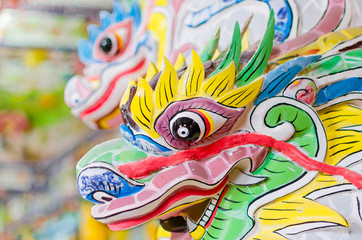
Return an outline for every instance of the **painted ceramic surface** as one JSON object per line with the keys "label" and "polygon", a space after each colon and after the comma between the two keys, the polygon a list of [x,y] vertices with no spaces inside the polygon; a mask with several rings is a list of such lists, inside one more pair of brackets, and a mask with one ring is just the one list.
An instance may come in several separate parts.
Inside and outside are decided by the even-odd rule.
{"label": "painted ceramic surface", "polygon": [[[137,226],[156,218],[161,220],[157,239],[336,239],[360,239],[362,226],[360,203],[361,199],[362,177],[361,173],[362,123],[361,35],[362,27],[346,29],[318,36],[300,46],[296,43],[294,50],[269,61],[273,46],[278,19],[271,10],[266,29],[258,47],[246,63],[242,61],[242,40],[248,32],[235,23],[228,51],[211,61],[192,51],[188,64],[180,68],[174,66],[171,61],[165,58],[159,71],[151,65],[144,78],[140,77],[129,82],[120,101],[120,106],[123,122],[120,128],[124,138],[107,141],[93,148],[77,164],[77,184],[82,197],[94,203],[91,214],[95,219],[108,225],[111,230],[119,231]],[[215,43],[209,41],[202,52],[207,56],[213,56]],[[344,1],[328,1],[336,12]],[[190,4],[199,11],[209,6],[201,1],[199,9]],[[283,50],[285,42],[273,48]]]}
{"label": "painted ceramic surface", "polygon": [[[73,114],[89,127],[95,129],[102,129],[117,128],[122,121],[119,109],[120,100],[130,79],[137,81],[139,76],[145,76],[149,62],[155,63],[157,68],[161,67],[163,55],[167,57],[175,66],[182,66],[182,58],[179,54],[184,54],[187,60],[191,60],[191,49],[201,53],[206,43],[210,40],[217,39],[214,45],[218,49],[209,56],[201,55],[203,62],[223,53],[228,47],[232,36],[234,23],[238,21],[246,26],[243,41],[242,51],[254,45],[262,38],[270,10],[275,12],[274,41],[276,45],[270,57],[275,58],[312,42],[322,35],[332,31],[352,26],[358,25],[358,9],[362,7],[352,1],[327,0],[323,1],[310,0],[306,3],[294,0],[259,0],[247,1],[241,0],[193,1],[189,0],[179,1],[154,1],[132,1],[130,5],[114,2],[114,9],[112,13],[100,12],[101,26],[88,26],[89,40],[80,41],[78,45],[79,57],[86,65],[83,75],[72,78],[67,85],[65,92],[65,101],[72,110]],[[253,54],[253,50],[244,51],[242,58],[247,62]],[[305,17],[309,11],[313,11],[313,18]],[[217,27],[220,31],[215,34]]]}

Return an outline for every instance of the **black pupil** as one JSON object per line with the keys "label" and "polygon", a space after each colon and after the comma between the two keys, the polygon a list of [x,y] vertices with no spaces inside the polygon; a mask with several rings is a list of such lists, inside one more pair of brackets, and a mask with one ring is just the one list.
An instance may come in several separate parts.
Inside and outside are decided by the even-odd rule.
{"label": "black pupil", "polygon": [[102,39],[100,43],[100,46],[102,50],[106,53],[109,53],[112,49],[112,41],[109,37],[105,37],[107,38]]}
{"label": "black pupil", "polygon": [[193,119],[186,117],[182,117],[178,119],[173,123],[172,129],[175,138],[181,141],[188,142],[188,143],[195,142],[199,137],[201,133],[200,127],[199,126]]}

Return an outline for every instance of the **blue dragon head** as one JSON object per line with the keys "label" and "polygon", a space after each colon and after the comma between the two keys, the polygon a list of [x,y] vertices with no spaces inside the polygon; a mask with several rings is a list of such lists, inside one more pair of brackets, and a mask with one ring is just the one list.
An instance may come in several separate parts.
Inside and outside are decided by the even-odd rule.
{"label": "blue dragon head", "polygon": [[118,104],[130,78],[136,78],[145,74],[149,61],[155,61],[157,44],[152,38],[152,36],[145,27],[145,20],[142,18],[140,4],[133,2],[129,8],[117,1],[114,1],[112,14],[106,11],[99,12],[101,26],[93,25],[88,26],[89,39],[78,41],[78,53],[80,60],[87,66],[84,70],[83,76],[75,76],[68,82],[65,91],[65,102],[72,110],[72,114],[83,121],[86,125],[94,129],[115,128],[121,121],[118,108]]}

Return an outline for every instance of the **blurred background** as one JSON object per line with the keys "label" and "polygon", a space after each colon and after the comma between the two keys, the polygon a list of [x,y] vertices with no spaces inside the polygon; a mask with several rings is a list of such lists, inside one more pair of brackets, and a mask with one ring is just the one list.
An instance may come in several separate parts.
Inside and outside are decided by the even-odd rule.
{"label": "blurred background", "polygon": [[84,66],[78,59],[76,46],[77,40],[88,38],[86,28],[89,23],[99,24],[98,14],[100,10],[112,11],[112,0],[0,0],[0,240],[22,239],[27,240],[39,239],[56,240],[95,239],[99,240],[118,239],[152,239],[149,233],[155,230],[153,224],[125,233],[111,233],[106,226],[99,224],[90,217],[90,205],[82,201],[76,187],[75,176],[75,164],[91,147],[105,140],[119,136],[119,132],[96,132],[88,129],[70,114],[70,109],[64,104],[63,93],[65,84],[73,75],[81,73]]}

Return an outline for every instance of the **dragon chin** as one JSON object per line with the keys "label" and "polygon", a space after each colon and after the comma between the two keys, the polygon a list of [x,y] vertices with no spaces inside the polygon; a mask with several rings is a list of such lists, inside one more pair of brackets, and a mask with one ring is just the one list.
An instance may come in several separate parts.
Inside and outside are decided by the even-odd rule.
{"label": "dragon chin", "polygon": [[223,152],[203,160],[193,160],[189,161],[163,169],[155,173],[151,181],[147,183],[143,189],[132,195],[125,197],[114,199],[104,205],[96,204],[92,209],[92,216],[99,221],[107,224],[111,230],[118,231],[134,227],[155,218],[164,218],[173,215],[182,208],[196,202],[210,198],[221,192],[230,181],[229,174],[232,176],[232,170],[242,166],[244,172],[251,172],[244,167],[248,166],[252,169],[258,168],[263,163],[268,151],[263,147],[252,145],[245,145],[222,151]]}

